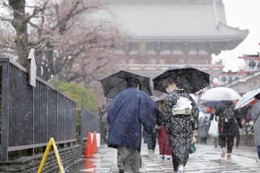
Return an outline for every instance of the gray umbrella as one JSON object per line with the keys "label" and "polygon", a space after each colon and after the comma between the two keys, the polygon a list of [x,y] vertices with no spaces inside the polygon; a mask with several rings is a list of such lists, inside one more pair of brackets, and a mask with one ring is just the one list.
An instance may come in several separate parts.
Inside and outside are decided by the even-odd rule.
{"label": "gray umbrella", "polygon": [[109,98],[113,98],[118,94],[125,89],[126,89],[128,80],[133,79],[137,79],[140,81],[141,85],[141,89],[149,95],[151,96],[152,94],[150,87],[150,78],[129,72],[127,71],[122,70],[105,78],[101,80],[101,82],[103,89],[105,97]]}
{"label": "gray umbrella", "polygon": [[209,79],[210,75],[209,74],[199,70],[195,68],[189,67],[185,67],[181,68],[178,68],[170,69],[164,72],[155,78],[153,80],[154,85],[154,89],[160,91],[165,92],[165,88],[163,85],[163,83],[167,78],[172,77],[176,78],[177,80],[176,82],[178,86],[179,87],[183,89],[187,92],[190,93],[194,93],[208,86],[209,86]]}

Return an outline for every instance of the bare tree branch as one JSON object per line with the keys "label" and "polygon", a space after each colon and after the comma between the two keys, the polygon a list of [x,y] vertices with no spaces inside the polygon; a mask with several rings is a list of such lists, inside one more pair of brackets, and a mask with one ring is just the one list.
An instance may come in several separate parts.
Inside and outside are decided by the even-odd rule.
{"label": "bare tree branch", "polygon": [[[110,23],[94,23],[94,20],[90,22],[92,12],[102,9],[102,7],[98,2],[98,0],[62,0],[57,3],[48,0],[34,3],[36,5],[26,5],[24,0],[8,0],[9,4],[5,6],[12,12],[12,16],[7,16],[7,20],[9,18],[13,20],[2,22],[11,22],[16,32],[12,45],[16,44],[16,50],[19,57],[19,62],[26,66],[28,51],[32,47],[36,49],[36,58],[38,69],[37,73],[47,81],[52,75],[57,75],[67,80],[85,81],[91,81],[96,79],[99,73],[100,73],[108,66],[113,63],[111,57],[106,51],[115,46],[122,38],[121,33],[113,26],[105,26]],[[29,15],[25,11],[25,7],[29,7],[32,11]],[[10,44],[4,48],[6,49],[15,50]],[[4,41],[0,41],[0,46],[4,45]]]}

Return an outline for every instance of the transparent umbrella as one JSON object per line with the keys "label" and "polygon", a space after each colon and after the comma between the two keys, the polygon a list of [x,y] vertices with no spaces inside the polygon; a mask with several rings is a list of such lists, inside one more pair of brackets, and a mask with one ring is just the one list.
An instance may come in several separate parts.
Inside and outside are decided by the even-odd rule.
{"label": "transparent umbrella", "polygon": [[240,98],[236,104],[235,109],[238,109],[243,107],[249,104],[254,100],[254,96],[255,96],[260,93],[260,88],[253,90],[248,92]]}
{"label": "transparent umbrella", "polygon": [[216,87],[208,90],[202,95],[200,99],[203,101],[232,101],[240,99],[241,97],[238,92],[231,88],[225,87]]}

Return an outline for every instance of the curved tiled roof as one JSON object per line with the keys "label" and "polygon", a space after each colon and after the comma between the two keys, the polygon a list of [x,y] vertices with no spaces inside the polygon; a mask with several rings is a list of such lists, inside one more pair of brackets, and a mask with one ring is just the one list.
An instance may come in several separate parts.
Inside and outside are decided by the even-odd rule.
{"label": "curved tiled roof", "polygon": [[148,0],[108,0],[108,7],[112,12],[116,19],[118,25],[122,27],[132,38],[139,39],[155,39],[177,41],[230,41],[238,41],[239,43],[245,39],[248,34],[248,30],[241,30],[237,28],[231,27],[226,24],[224,9],[224,5],[221,0]]}

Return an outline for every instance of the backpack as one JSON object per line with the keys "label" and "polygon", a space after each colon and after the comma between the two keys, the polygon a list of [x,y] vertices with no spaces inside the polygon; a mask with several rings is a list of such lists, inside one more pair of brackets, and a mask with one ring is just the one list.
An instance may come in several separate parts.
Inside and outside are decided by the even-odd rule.
{"label": "backpack", "polygon": [[235,114],[232,108],[226,108],[223,112],[223,118],[225,118],[224,121],[225,123],[232,124],[236,123],[236,119]]}

